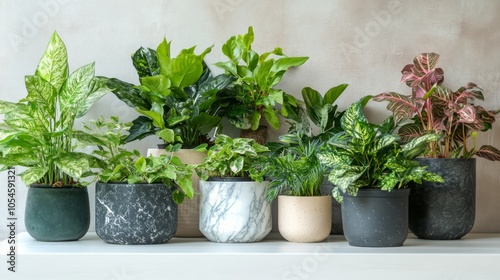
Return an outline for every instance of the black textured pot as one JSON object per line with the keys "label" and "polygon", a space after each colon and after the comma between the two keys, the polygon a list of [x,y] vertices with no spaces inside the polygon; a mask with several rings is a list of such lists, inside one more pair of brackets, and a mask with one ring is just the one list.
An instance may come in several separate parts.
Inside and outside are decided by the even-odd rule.
{"label": "black textured pot", "polygon": [[49,185],[32,184],[28,190],[25,212],[25,226],[28,233],[34,238],[39,241],[71,241],[78,240],[86,234],[89,228],[90,222],[89,197],[86,187],[80,187],[66,186],[54,188]]}
{"label": "black textured pot", "polygon": [[137,184],[115,183],[99,183],[96,184],[96,232],[99,237],[107,243],[118,244],[160,244],[168,242],[174,235],[177,229],[177,204],[173,202],[171,195],[172,191],[165,184]]}
{"label": "black textured pot", "polygon": [[389,247],[402,246],[407,237],[408,229],[408,198],[410,191],[409,189],[396,189],[390,192],[384,191],[377,189],[360,189],[357,196],[351,196],[347,194],[343,194],[342,215],[344,236],[351,246],[366,247]]}
{"label": "black textured pot", "polygon": [[434,172],[444,177],[445,183],[435,183],[425,182],[420,185],[411,184],[409,216],[409,229],[419,238],[425,239],[444,240],[459,239],[469,233],[474,224],[475,216],[476,165],[476,159],[441,159],[419,158],[418,161],[423,165],[428,166],[428,171]]}

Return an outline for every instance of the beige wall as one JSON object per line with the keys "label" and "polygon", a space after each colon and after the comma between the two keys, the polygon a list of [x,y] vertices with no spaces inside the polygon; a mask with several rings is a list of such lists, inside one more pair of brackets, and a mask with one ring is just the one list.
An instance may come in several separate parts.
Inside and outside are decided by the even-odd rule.
{"label": "beige wall", "polygon": [[[214,51],[207,57],[209,64],[222,60],[221,45],[229,36],[245,32],[248,25],[253,25],[256,33],[255,49],[261,52],[281,45],[286,54],[296,56],[308,55],[310,59],[305,65],[288,73],[280,86],[290,93],[299,96],[302,87],[309,86],[322,91],[340,83],[351,84],[339,103],[342,108],[363,96],[389,90],[409,93],[409,88],[399,83],[401,70],[417,53],[434,51],[441,54],[440,66],[445,70],[446,84],[454,89],[470,81],[478,83],[485,91],[486,108],[500,108],[500,16],[500,1],[494,0],[457,1],[453,0],[430,1],[352,0],[267,1],[261,0],[147,0],[143,1],[121,0],[106,1],[90,0],[0,0],[0,98],[14,101],[25,95],[23,76],[33,73],[52,32],[56,29],[68,47],[71,70],[95,60],[97,75],[112,76],[136,83],[136,76],[128,56],[140,46],[155,47],[164,36],[173,41],[173,51],[196,44],[202,49],[215,43]],[[478,159],[476,232],[500,232],[500,216],[499,212],[500,164]],[[87,118],[94,118],[99,115],[119,114],[124,120],[132,120],[134,113],[113,96],[108,95],[94,106]],[[481,144],[493,144],[500,148],[500,122],[495,124],[493,131],[483,134],[479,140]],[[370,103],[367,110],[373,121],[380,121],[388,115],[382,104]],[[155,138],[131,145],[144,151],[155,143]],[[19,182],[19,198],[24,198],[26,190]],[[5,205],[5,192],[0,190],[0,205]],[[5,220],[5,209],[0,209],[0,219]],[[2,226],[0,239],[7,235]],[[6,181],[5,174],[0,174],[1,183]],[[17,209],[25,208],[22,200]],[[282,131],[271,133],[275,138]]]}

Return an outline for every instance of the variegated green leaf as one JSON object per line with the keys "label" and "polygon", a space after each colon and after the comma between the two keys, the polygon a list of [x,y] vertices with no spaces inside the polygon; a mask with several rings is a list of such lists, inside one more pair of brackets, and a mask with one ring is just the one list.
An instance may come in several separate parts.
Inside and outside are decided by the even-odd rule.
{"label": "variegated green leaf", "polygon": [[38,76],[25,76],[25,83],[28,94],[25,100],[32,104],[36,104],[37,109],[43,112],[49,116],[53,115],[56,109],[55,104],[56,100],[57,92],[56,88],[50,83],[44,79]]}
{"label": "variegated green leaf", "polygon": [[101,77],[94,77],[91,81],[89,87],[89,92],[86,97],[81,100],[77,110],[76,118],[79,118],[85,115],[93,104],[100,99],[111,90],[106,86],[107,82],[107,78]]}
{"label": "variegated green leaf", "polygon": [[133,64],[140,78],[150,76],[155,76],[160,74],[160,66],[156,55],[156,51],[148,48],[142,48],[142,47],[136,51],[132,56]]}
{"label": "variegated green leaf", "polygon": [[405,145],[403,146],[402,151],[407,159],[411,159],[415,158],[423,153],[427,147],[429,143],[438,141],[441,137],[439,135],[433,134],[427,134],[413,139]]}
{"label": "variegated green leaf", "polygon": [[90,165],[87,154],[82,153],[71,152],[65,153],[60,155],[54,162],[56,166],[66,174],[77,180],[82,177],[82,175],[90,170]]}
{"label": "variegated green leaf", "polygon": [[76,115],[79,106],[84,103],[84,99],[89,95],[91,83],[94,77],[94,63],[90,63],[78,69],[71,74],[63,85],[59,97],[62,112],[65,110],[73,111],[73,114]]}
{"label": "variegated green leaf", "polygon": [[20,174],[21,178],[26,185],[28,186],[34,183],[37,183],[48,171],[48,167],[33,167],[28,169]]}
{"label": "variegated green leaf", "polygon": [[17,109],[18,106],[21,106],[17,103],[14,103],[2,100],[0,100],[0,114],[5,114]]}
{"label": "variegated green leaf", "polygon": [[230,168],[233,173],[236,174],[242,170],[244,165],[244,161],[245,161],[244,157],[240,156],[236,157],[232,162],[231,160]]}
{"label": "variegated green leaf", "polygon": [[58,92],[68,76],[68,72],[69,70],[67,53],[65,44],[61,39],[55,31],[51,38],[47,48],[42,57],[36,70],[35,75],[40,77],[51,83]]}
{"label": "variegated green leaf", "polygon": [[368,124],[368,121],[364,115],[362,111],[361,106],[358,102],[356,102],[346,109],[346,110],[341,120],[342,127],[346,133],[347,134],[351,136],[355,135],[356,126],[361,123]]}

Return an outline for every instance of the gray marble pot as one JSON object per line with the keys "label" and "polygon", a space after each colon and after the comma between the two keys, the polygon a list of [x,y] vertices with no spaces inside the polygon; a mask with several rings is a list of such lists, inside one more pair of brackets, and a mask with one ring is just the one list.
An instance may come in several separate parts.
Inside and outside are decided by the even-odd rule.
{"label": "gray marble pot", "polygon": [[418,237],[423,239],[446,240],[459,239],[467,234],[472,229],[475,219],[476,169],[476,159],[443,159],[419,158],[418,161],[423,165],[428,166],[428,171],[434,172],[442,176],[446,183],[438,183],[424,182],[420,185],[411,185],[409,216],[409,226],[411,231]]}
{"label": "gray marble pot", "polygon": [[168,242],[174,235],[177,229],[177,204],[173,202],[171,197],[172,191],[165,184],[137,184],[115,183],[96,183],[96,217],[95,222],[96,232],[99,237],[107,243],[116,244],[160,244]]}
{"label": "gray marble pot", "polygon": [[269,182],[265,181],[260,183],[240,178],[209,178],[209,181],[200,181],[200,230],[206,238],[213,242],[231,243],[244,242],[257,242],[262,240],[271,231],[272,225],[271,207],[270,203],[265,200],[265,194]]}
{"label": "gray marble pot", "polygon": [[408,197],[411,189],[395,189],[390,192],[377,189],[359,189],[357,196],[352,196],[347,194],[343,194],[342,215],[344,234],[350,246],[367,247],[391,247],[402,246],[407,237],[408,231]]}

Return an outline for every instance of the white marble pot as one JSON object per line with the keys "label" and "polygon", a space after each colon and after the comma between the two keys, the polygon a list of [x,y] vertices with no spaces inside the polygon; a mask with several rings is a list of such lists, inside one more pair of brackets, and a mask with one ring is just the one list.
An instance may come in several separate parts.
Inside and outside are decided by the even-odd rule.
{"label": "white marble pot", "polygon": [[271,206],[269,202],[264,199],[269,181],[258,183],[245,178],[209,178],[209,181],[200,181],[200,230],[206,238],[213,242],[229,243],[256,242],[261,241],[271,231],[272,225]]}
{"label": "white marble pot", "polygon": [[280,234],[288,241],[304,243],[307,242],[319,242],[324,240],[329,236],[332,225],[332,196],[328,195],[320,196],[292,196],[280,195],[278,198],[278,225]]}
{"label": "white marble pot", "polygon": [[[199,192],[199,177],[194,171],[191,178],[193,187],[195,191],[195,196],[191,199],[185,199],[182,204],[178,205],[178,226],[174,237],[203,237],[203,236],[199,229],[199,195],[197,195]],[[178,157],[184,164],[198,164],[202,163],[207,154],[199,152],[189,149],[181,149],[178,151],[170,154]],[[157,156],[168,153],[163,149],[148,149],[147,154]]]}

